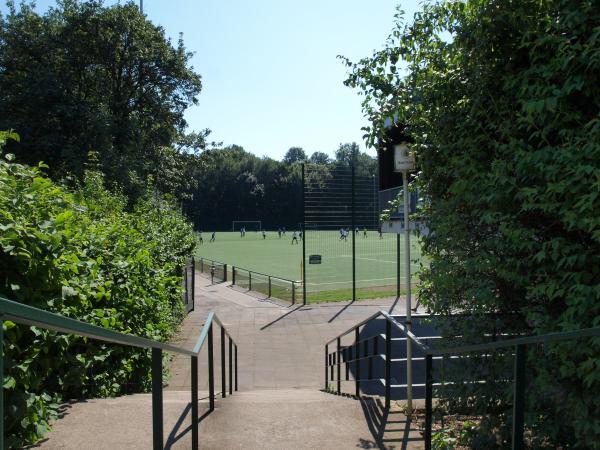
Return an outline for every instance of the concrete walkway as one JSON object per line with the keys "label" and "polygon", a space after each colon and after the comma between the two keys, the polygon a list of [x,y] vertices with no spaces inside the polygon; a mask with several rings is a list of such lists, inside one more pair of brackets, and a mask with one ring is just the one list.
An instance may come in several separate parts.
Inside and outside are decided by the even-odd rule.
{"label": "concrete walkway", "polygon": [[[239,391],[224,399],[217,397],[215,412],[206,415],[208,383],[206,347],[200,355],[199,384],[201,403],[200,448],[229,449],[280,449],[423,448],[421,435],[396,406],[387,417],[379,400],[367,398],[360,400],[320,392],[324,385],[324,343],[379,310],[404,313],[404,298],[361,301],[354,303],[330,303],[292,306],[268,300],[259,300],[226,284],[211,285],[208,279],[196,276],[196,308],[185,320],[174,344],[193,349],[209,310],[215,312],[238,345]],[[151,448],[151,399],[149,393],[105,400],[91,400],[70,405],[64,418],[56,423],[53,431],[40,447],[51,449],[132,449]],[[175,356],[171,365],[171,377],[164,391],[165,404],[164,408],[166,448],[190,449],[190,396],[191,378],[189,357]],[[221,391],[219,326],[214,327],[215,391]]]}

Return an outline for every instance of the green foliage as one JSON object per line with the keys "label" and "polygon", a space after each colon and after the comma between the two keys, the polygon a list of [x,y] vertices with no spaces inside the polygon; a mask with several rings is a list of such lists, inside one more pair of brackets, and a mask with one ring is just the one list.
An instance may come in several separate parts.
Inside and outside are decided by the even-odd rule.
{"label": "green foliage", "polygon": [[[368,142],[375,145],[385,144],[385,121],[390,119],[407,126],[405,131],[413,138],[419,170],[416,182],[427,202],[422,215],[431,233],[423,239],[423,249],[430,259],[430,266],[422,270],[420,300],[438,314],[459,310],[473,314],[473,321],[453,321],[447,331],[477,342],[484,333],[508,332],[535,333],[600,326],[600,128],[600,11],[595,2],[564,0],[471,0],[428,4],[406,25],[400,12],[386,48],[354,65],[346,59],[350,72],[346,84],[359,89],[364,96],[363,108],[373,125],[366,130]],[[597,339],[529,349],[530,360],[538,362],[530,369],[528,425],[542,441],[576,448],[600,448],[600,404],[594,393],[600,391],[600,344]],[[485,313],[515,314],[509,321],[489,321]]]}
{"label": "green foliage", "polygon": [[25,1],[17,7],[9,1],[8,14],[0,19],[0,129],[15,128],[28,139],[8,147],[21,162],[34,165],[43,160],[50,166],[50,173],[56,180],[70,174],[83,179],[89,150],[96,151],[108,185],[119,184],[131,200],[143,194],[147,177],[152,175],[161,192],[174,192],[181,197],[190,190],[187,165],[190,161],[189,151],[205,147],[208,130],[185,135],[184,109],[196,102],[201,89],[201,80],[190,65],[191,54],[185,48],[181,39],[175,44],[165,36],[165,31],[147,20],[135,2],[106,6],[100,1],[63,0],[41,16]]}
{"label": "green foliage", "polygon": [[[166,341],[177,327],[183,315],[180,268],[183,261],[193,251],[194,241],[191,229],[171,203],[158,197],[149,189],[129,213],[125,208],[127,202],[125,196],[110,193],[103,187],[103,177],[96,172],[87,172],[83,185],[71,190],[53,183],[43,172],[43,165],[33,168],[11,162],[12,155],[5,155],[0,164],[0,294],[8,298],[96,325],[161,341]],[[146,390],[150,385],[150,354],[144,350],[101,343],[82,338],[19,325],[6,321],[4,325],[5,339],[5,428],[7,447],[12,448],[38,440],[48,429],[48,421],[55,416],[56,403],[61,399],[107,396]],[[8,137],[0,133],[0,143]]]}

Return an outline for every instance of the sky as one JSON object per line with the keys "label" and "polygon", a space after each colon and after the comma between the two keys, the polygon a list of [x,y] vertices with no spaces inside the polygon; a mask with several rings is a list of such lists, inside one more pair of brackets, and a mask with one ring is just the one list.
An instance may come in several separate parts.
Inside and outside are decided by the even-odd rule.
{"label": "sky", "polygon": [[[194,53],[191,64],[202,77],[203,86],[198,105],[190,107],[186,113],[188,131],[212,129],[211,140],[222,141],[224,145],[236,144],[257,155],[280,159],[291,146],[301,147],[309,154],[318,150],[333,155],[340,143],[356,142],[365,150],[361,127],[367,125],[361,110],[361,98],[357,91],[343,85],[347,70],[337,55],[343,55],[354,61],[371,55],[373,51],[382,48],[393,27],[396,8],[400,4],[410,18],[418,5],[418,0],[169,0],[144,0],[144,12],[153,23],[161,25],[175,44],[181,32],[186,48]],[[56,2],[51,0],[37,0],[37,8],[41,13]],[[114,4],[118,1],[105,0],[106,5]],[[372,148],[367,153],[376,154]]]}

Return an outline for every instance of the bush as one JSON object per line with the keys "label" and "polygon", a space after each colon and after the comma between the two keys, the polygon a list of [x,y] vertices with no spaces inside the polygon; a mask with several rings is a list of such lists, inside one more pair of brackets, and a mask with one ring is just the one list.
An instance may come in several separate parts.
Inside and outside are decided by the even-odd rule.
{"label": "bush", "polygon": [[[9,154],[0,163],[0,294],[10,299],[100,326],[160,341],[167,341],[183,318],[181,266],[185,258],[193,252],[194,242],[191,228],[171,203],[153,195],[152,190],[128,212],[125,197],[105,190],[100,173],[88,172],[83,186],[69,189],[54,183],[44,175],[42,164],[35,168],[13,163]],[[37,441],[48,429],[48,421],[53,418],[59,399],[112,396],[147,390],[150,386],[151,355],[147,350],[106,344],[5,321],[5,407],[6,445],[10,448]],[[0,147],[8,136],[5,132],[0,138]]]}
{"label": "bush", "polygon": [[[364,109],[374,125],[367,130],[370,142],[386,145],[384,121],[392,119],[406,126],[405,132],[413,138],[419,169],[416,181],[427,201],[423,215],[431,234],[423,239],[423,249],[431,264],[421,274],[420,300],[438,314],[459,310],[471,314],[475,321],[453,322],[449,332],[476,341],[486,332],[509,331],[535,334],[600,326],[600,67],[600,12],[595,2],[564,0],[470,0],[426,4],[411,24],[405,25],[400,14],[387,48],[353,66],[347,83],[365,93]],[[550,445],[567,445],[571,448],[600,448],[600,403],[596,394],[600,389],[600,341],[592,339],[530,348],[529,397],[528,426]],[[518,320],[498,327],[487,319],[487,313],[516,314]]]}

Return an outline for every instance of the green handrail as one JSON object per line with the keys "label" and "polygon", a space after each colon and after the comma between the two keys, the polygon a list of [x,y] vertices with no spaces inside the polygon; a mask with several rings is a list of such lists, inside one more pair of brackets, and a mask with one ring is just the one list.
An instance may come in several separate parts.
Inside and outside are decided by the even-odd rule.
{"label": "green handrail", "polygon": [[[399,330],[406,338],[412,342],[424,353],[426,366],[425,401],[426,412],[424,438],[426,450],[431,449],[432,428],[433,372],[433,356],[452,355],[460,353],[483,351],[513,347],[515,348],[513,423],[512,450],[520,450],[524,448],[523,436],[524,428],[524,413],[526,349],[527,345],[561,341],[571,339],[600,336],[600,327],[589,328],[567,331],[520,337],[480,344],[465,345],[448,348],[433,348],[425,344],[404,325],[398,322],[392,315],[382,310],[373,314],[326,343],[325,348],[325,389],[329,390],[328,383],[329,376],[333,380],[333,368],[337,365],[337,392],[340,393],[340,365],[342,352],[341,338],[352,332],[356,333],[356,348],[363,341],[359,341],[357,330],[362,326],[380,317],[386,320],[385,346],[385,405],[388,409],[390,405],[391,351],[391,343],[390,339],[392,326]],[[337,341],[337,348],[330,356],[329,352],[329,345]],[[330,367],[332,374],[327,374]],[[375,337],[364,340],[378,339]],[[359,392],[357,383],[357,396]]]}
{"label": "green handrail", "polygon": [[[224,348],[225,336],[229,337],[229,350],[230,394],[232,390],[232,360],[231,349],[235,348],[235,390],[237,391],[238,380],[237,373],[237,345],[214,312],[209,312],[193,351],[154,340],[111,330],[10,300],[0,295],[0,386],[4,384],[4,349],[3,322],[7,320],[22,324],[90,338],[116,344],[152,349],[152,400],[153,422],[153,449],[163,450],[162,379],[162,351],[167,351],[191,357],[192,369],[192,448],[198,449],[198,375],[198,357],[205,341],[208,336],[210,411],[214,410],[214,375],[212,327],[214,321],[221,327],[221,371],[225,374],[225,359]],[[4,391],[0,388],[0,449],[4,448]],[[225,398],[225,378],[223,377],[222,393]]]}

